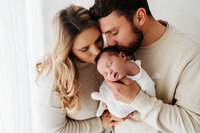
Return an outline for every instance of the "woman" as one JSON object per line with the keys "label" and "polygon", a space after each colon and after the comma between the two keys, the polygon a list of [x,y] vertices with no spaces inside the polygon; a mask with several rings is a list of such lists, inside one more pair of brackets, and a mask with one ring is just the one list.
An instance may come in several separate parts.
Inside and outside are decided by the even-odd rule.
{"label": "woman", "polygon": [[95,133],[103,132],[104,129],[119,123],[123,119],[118,119],[111,116],[109,112],[105,112],[100,118],[94,116],[98,107],[98,102],[91,99],[91,93],[98,90],[103,78],[97,71],[94,62],[95,58],[103,47],[103,41],[99,26],[95,20],[94,21],[89,10],[73,5],[72,5],[67,8],[62,10],[57,13],[54,19],[56,30],[57,39],[56,44],[52,51],[45,56],[42,61],[35,65],[38,73],[36,81],[40,86],[40,108],[39,112],[40,116],[40,128],[41,132],[55,133],[59,132],[68,133],[88,133],[97,132]]}

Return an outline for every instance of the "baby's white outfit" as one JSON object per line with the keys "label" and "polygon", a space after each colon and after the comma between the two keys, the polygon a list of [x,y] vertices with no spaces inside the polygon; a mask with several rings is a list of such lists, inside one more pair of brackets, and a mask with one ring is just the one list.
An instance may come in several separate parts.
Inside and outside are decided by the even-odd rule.
{"label": "baby's white outfit", "polygon": [[[135,110],[135,109],[127,104],[116,100],[113,95],[112,92],[109,87],[105,80],[104,80],[101,86],[100,87],[100,92],[93,92],[91,95],[92,98],[96,100],[100,100],[101,101],[99,105],[99,107],[96,113],[96,116],[101,116],[105,109],[102,105],[102,102],[105,102],[107,106],[110,113],[119,118],[124,118],[128,115]],[[154,84],[155,84],[149,76],[141,67],[141,61],[136,59],[135,64],[137,64],[140,70],[140,71],[137,75],[133,76],[126,76],[129,78],[137,82],[138,85],[140,86],[141,90],[150,96],[156,96],[156,94]],[[132,59],[131,62],[134,62]]]}

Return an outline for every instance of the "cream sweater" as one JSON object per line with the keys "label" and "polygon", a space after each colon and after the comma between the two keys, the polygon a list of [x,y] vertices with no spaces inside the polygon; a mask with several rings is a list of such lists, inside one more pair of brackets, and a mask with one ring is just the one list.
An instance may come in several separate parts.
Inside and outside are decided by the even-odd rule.
{"label": "cream sweater", "polygon": [[119,125],[114,127],[115,133],[159,133],[163,132],[168,133],[200,133],[200,45],[185,35],[181,33],[171,25],[168,26],[166,33],[158,40],[152,44],[146,47],[142,47],[137,50],[135,54],[136,59],[141,60],[142,66],[152,78],[155,83],[156,93],[157,97],[149,97],[148,95],[141,91],[130,105],[139,111],[130,119],[123,122]]}
{"label": "cream sweater", "polygon": [[40,133],[99,133],[103,132],[103,129],[101,121],[99,117],[96,117],[96,111],[98,107],[99,102],[94,100],[90,96],[92,92],[100,90],[99,89],[99,87],[103,80],[103,77],[97,72],[95,64],[86,63],[82,63],[76,60],[75,62],[78,68],[80,76],[81,87],[80,90],[80,106],[78,112],[74,115],[69,115],[66,110],[63,111],[59,108],[61,107],[59,98],[58,98],[56,94],[51,92],[54,87],[55,89],[55,83],[52,71],[45,79],[40,82],[40,87],[42,88],[39,88],[40,94],[39,92],[40,96],[39,102],[40,100],[39,114],[40,124],[39,122],[40,128]]}

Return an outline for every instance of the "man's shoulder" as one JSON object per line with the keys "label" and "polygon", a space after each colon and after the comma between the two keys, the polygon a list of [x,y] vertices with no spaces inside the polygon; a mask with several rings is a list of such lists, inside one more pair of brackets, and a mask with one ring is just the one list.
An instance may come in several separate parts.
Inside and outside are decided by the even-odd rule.
{"label": "man's shoulder", "polygon": [[196,40],[191,37],[177,28],[170,24],[169,25],[169,30],[171,34],[177,42],[178,43],[182,43],[183,47],[186,43],[186,45],[189,44],[190,44],[191,47],[200,48],[200,43]]}
{"label": "man's shoulder", "polygon": [[167,34],[163,42],[167,44],[165,48],[174,49],[174,50],[176,49],[180,52],[178,53],[184,52],[185,54],[188,53],[195,53],[200,51],[200,43],[195,40],[175,27],[173,25],[169,24],[166,33]]}

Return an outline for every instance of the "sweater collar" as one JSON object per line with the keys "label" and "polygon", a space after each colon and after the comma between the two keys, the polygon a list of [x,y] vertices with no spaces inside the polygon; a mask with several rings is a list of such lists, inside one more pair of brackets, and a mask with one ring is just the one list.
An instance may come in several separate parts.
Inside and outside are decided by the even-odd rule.
{"label": "sweater collar", "polygon": [[159,22],[167,27],[165,33],[162,35],[164,36],[162,36],[157,40],[153,43],[149,45],[144,47],[141,47],[137,50],[143,50],[156,47],[158,45],[170,35],[170,32],[173,28],[174,27],[167,22],[168,21],[159,20]]}

